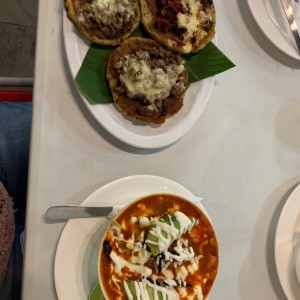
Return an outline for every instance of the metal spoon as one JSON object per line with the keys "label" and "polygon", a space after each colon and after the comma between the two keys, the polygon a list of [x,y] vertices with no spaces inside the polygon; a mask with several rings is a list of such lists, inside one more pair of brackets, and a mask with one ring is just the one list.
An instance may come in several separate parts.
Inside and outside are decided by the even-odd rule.
{"label": "metal spoon", "polygon": [[63,222],[73,218],[85,218],[102,217],[106,217],[113,211],[113,207],[93,207],[73,206],[54,206],[49,208],[46,212],[45,217],[47,221],[54,222]]}

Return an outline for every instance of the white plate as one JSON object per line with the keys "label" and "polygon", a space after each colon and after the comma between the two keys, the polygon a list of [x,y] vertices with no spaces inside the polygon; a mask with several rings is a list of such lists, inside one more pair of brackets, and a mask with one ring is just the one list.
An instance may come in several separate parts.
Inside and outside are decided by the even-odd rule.
{"label": "white plate", "polygon": [[[78,300],[87,299],[92,288],[97,281],[97,263],[101,237],[104,233],[106,228],[109,223],[106,218],[93,218],[91,219],[77,219],[69,220],[64,229],[61,235],[58,245],[55,258],[54,271],[55,283],[57,295],[60,300]],[[175,182],[165,178],[148,175],[137,175],[123,178],[116,180],[98,189],[83,201],[81,205],[88,206],[110,206],[115,205],[127,199],[140,197],[148,194],[157,193],[173,193],[189,199],[195,197],[192,193],[182,186]],[[201,210],[209,217],[201,203],[197,203]]]}
{"label": "white plate", "polygon": [[[300,56],[297,50],[295,41],[293,37],[290,29],[280,0],[247,0],[251,11],[260,28],[273,44],[279,48],[282,51],[295,59],[300,60]],[[298,27],[300,30],[300,5],[296,4],[294,0],[290,0],[291,4]]]}
{"label": "white plate", "polygon": [[[180,111],[174,116],[170,118],[162,125],[156,126],[131,122],[129,119],[123,117],[113,104],[91,104],[82,94],[81,97],[87,108],[95,118],[107,131],[120,140],[130,145],[142,148],[157,148],[169,145],[175,142],[186,134],[196,122],[202,113],[208,101],[213,85],[215,77],[211,77],[192,84],[185,94],[184,105]],[[73,25],[64,12],[63,23],[63,27],[64,41],[68,62],[73,78],[75,78],[79,70],[89,46],[89,42],[83,39],[77,32]]]}
{"label": "white plate", "polygon": [[300,285],[297,280],[295,268],[295,261],[297,256],[300,255],[300,185],[295,189],[292,193],[285,204],[281,213],[276,231],[275,242],[275,259],[277,271],[281,285],[288,299],[293,300],[300,299]]}

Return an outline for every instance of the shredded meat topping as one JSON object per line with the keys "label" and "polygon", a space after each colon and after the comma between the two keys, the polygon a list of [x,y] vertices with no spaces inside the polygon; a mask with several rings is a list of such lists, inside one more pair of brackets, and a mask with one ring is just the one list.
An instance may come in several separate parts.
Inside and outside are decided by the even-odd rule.
{"label": "shredded meat topping", "polygon": [[[142,116],[152,116],[162,109],[164,100],[169,97],[172,98],[180,95],[184,93],[188,86],[187,79],[181,75],[183,69],[182,65],[184,61],[182,57],[174,54],[161,47],[151,47],[147,45],[143,50],[128,54],[115,61],[113,65],[114,70],[117,71],[118,75],[117,85],[115,91],[120,95],[124,95],[136,101],[140,104],[137,109]],[[166,90],[166,85],[164,81],[161,81],[161,78],[168,78],[168,82],[170,90]],[[136,90],[134,84],[138,86],[141,84],[143,88]],[[142,71],[146,64],[147,69],[146,74]],[[129,85],[127,82],[128,78],[132,80]],[[133,89],[136,94],[131,94]],[[142,62],[143,69],[140,67]],[[150,69],[151,74],[147,73]]]}
{"label": "shredded meat topping", "polygon": [[112,39],[119,38],[130,29],[134,14],[134,8],[132,4],[127,0],[116,0],[113,2],[109,2],[115,5],[114,10],[110,11],[105,6],[101,7],[96,4],[96,0],[92,1],[86,1],[80,8],[78,12],[78,21],[86,27],[92,34],[101,38]]}
{"label": "shredded meat topping", "polygon": [[[165,34],[169,32],[175,34],[174,41],[180,46],[185,46],[185,39],[188,29],[179,25],[177,17],[179,13],[180,14],[190,13],[191,8],[187,2],[185,7],[180,0],[156,0],[156,17],[153,24],[156,29]],[[207,12],[209,8],[213,5],[213,0],[196,0],[200,3],[202,11]],[[207,19],[202,25],[203,31],[209,32],[214,25],[214,24],[211,20]],[[198,40],[197,37],[192,37],[188,40],[193,44]]]}
{"label": "shredded meat topping", "polygon": [[[176,32],[178,29],[177,18],[177,14],[180,13],[185,13],[186,9],[183,5],[180,0],[157,0],[157,4],[158,12],[157,16],[154,22],[154,27],[156,28],[163,33],[172,32],[176,34]],[[183,40],[182,36],[181,35],[181,40]]]}
{"label": "shredded meat topping", "polygon": [[205,11],[213,4],[213,1],[211,0],[201,0],[202,9]]}

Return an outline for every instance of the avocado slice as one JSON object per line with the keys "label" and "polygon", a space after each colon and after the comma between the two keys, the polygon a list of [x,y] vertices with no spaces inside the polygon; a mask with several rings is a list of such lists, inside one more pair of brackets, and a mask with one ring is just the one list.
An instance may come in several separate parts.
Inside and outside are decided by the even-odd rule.
{"label": "avocado slice", "polygon": [[[123,283],[125,284],[123,285],[127,285],[128,289],[124,288],[125,292],[126,295],[128,299],[137,300],[137,293],[135,287],[135,281],[127,281]],[[149,300],[153,300],[157,299],[160,300],[164,300],[163,294],[161,290],[157,291],[157,298],[155,298],[155,292],[154,288],[149,285],[146,282],[144,286],[148,294],[149,298]],[[168,296],[167,294],[165,299],[168,300]],[[160,289],[164,289],[166,288],[160,287]],[[140,295],[140,290],[139,293]]]}
{"label": "avocado slice", "polygon": [[[154,290],[153,288],[148,285],[146,287],[148,293],[149,299],[149,300],[153,300],[155,299]],[[158,300],[163,300],[163,295],[161,291],[159,291],[157,292]],[[168,296],[165,298],[168,300]]]}
{"label": "avocado slice", "polygon": [[[158,237],[152,234],[150,231],[158,225],[154,225],[152,226],[151,226],[146,236],[146,243],[150,250],[153,256],[158,256],[161,252],[157,244],[159,240]],[[158,222],[165,223],[177,229],[178,230],[178,234],[177,238],[179,238],[180,233],[179,232],[181,227],[179,222],[174,214],[170,214],[168,213],[159,219]],[[163,237],[167,239],[168,235],[163,229],[161,232]],[[190,221],[191,219],[192,224],[195,224],[195,220],[193,217],[189,217]],[[171,243],[174,241],[172,239]],[[147,241],[151,241],[149,242],[147,244]],[[155,243],[150,243],[153,242]]]}
{"label": "avocado slice", "polygon": [[[158,220],[159,222],[168,224],[168,225],[172,226],[172,224],[173,224],[175,228],[179,230],[180,226],[180,224],[174,215],[170,214],[166,214]],[[154,244],[147,242],[149,243],[146,242],[147,246],[149,247],[151,252],[153,256],[156,256],[160,254],[160,251],[158,246]],[[146,237],[146,241],[150,241],[157,243],[158,241],[158,237],[152,234],[151,231],[156,225],[152,225],[154,226],[151,226]],[[163,231],[161,232],[164,238],[166,238],[169,236],[168,235],[165,231],[161,230]]]}
{"label": "avocado slice", "polygon": [[180,228],[180,224],[176,218],[174,214],[167,214],[165,215],[159,219],[160,222],[165,223],[166,223],[171,226],[173,222],[174,227],[179,230]]}
{"label": "avocado slice", "polygon": [[[134,281],[125,281],[124,284],[124,290],[126,295],[128,299],[137,300],[136,292],[135,288]],[[127,285],[127,289],[126,287]]]}

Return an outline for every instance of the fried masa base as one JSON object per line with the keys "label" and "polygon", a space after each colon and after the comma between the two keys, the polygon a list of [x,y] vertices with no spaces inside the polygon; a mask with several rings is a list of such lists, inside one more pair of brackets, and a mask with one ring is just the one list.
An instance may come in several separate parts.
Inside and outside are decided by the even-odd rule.
{"label": "fried masa base", "polygon": [[[177,96],[170,95],[170,96],[162,100],[162,106],[160,110],[151,116],[140,115],[140,112],[145,106],[137,100],[128,97],[125,91],[119,94],[116,90],[119,74],[113,67],[118,60],[126,54],[135,53],[139,50],[146,50],[150,47],[160,48],[168,52],[168,55],[177,55],[163,48],[156,41],[139,37],[133,38],[133,37],[126,40],[113,52],[108,61],[107,71],[106,75],[113,98],[114,101],[122,113],[127,116],[136,120],[149,123],[160,124],[164,123],[167,118],[177,113],[183,105],[183,101],[185,92]],[[179,75],[184,76],[185,86],[189,87],[188,80],[188,74],[186,69]]]}
{"label": "fried masa base", "polygon": [[176,40],[178,40],[177,36],[171,32],[163,33],[154,27],[154,23],[156,16],[154,15],[155,11],[156,4],[154,3],[158,0],[140,0],[141,14],[141,20],[145,28],[150,35],[156,40],[171,50],[181,53],[197,52],[205,47],[213,38],[215,34],[215,27],[216,17],[215,8],[213,3],[209,6],[209,10],[212,17],[213,25],[209,31],[206,36],[199,40],[197,44],[188,43],[184,46],[177,43]]}
{"label": "fried masa base", "polygon": [[78,11],[80,7],[84,5],[86,1],[84,0],[64,0],[64,5],[66,9],[68,17],[73,23],[77,29],[83,36],[92,41],[98,44],[105,45],[109,45],[113,46],[118,45],[124,40],[128,38],[135,30],[138,26],[140,21],[140,11],[139,6],[136,0],[131,0],[135,5],[135,13],[129,28],[121,37],[115,38],[113,39],[105,37],[105,35],[100,30],[96,33],[91,30],[86,26],[78,21]]}

